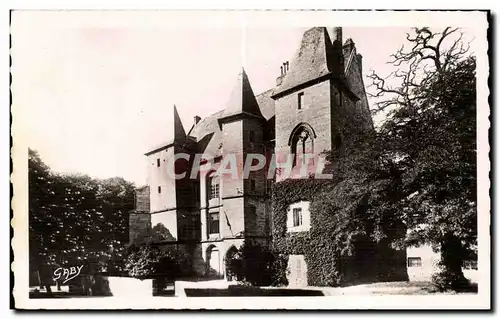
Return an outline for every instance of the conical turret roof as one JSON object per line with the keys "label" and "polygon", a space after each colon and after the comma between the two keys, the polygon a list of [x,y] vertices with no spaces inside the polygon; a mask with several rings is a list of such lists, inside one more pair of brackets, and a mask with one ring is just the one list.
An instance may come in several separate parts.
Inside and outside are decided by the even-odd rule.
{"label": "conical turret roof", "polygon": [[181,143],[185,141],[186,135],[183,125],[177,110],[177,108],[174,104],[173,112],[174,111],[173,131],[174,137],[174,142],[179,142]]}
{"label": "conical turret roof", "polygon": [[173,109],[173,119],[172,126],[169,127],[170,131],[168,136],[170,137],[165,141],[151,148],[145,155],[151,154],[167,148],[175,144],[181,144],[185,142],[186,138],[186,134],[176,106],[174,104]]}
{"label": "conical turret roof", "polygon": [[239,74],[236,82],[231,93],[225,109],[223,114],[219,121],[222,121],[244,115],[263,119],[258,103],[252,89],[247,75],[243,67]]}

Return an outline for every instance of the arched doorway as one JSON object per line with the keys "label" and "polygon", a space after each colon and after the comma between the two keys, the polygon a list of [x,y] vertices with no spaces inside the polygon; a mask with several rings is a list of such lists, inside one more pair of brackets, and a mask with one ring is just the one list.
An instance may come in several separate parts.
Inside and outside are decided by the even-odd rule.
{"label": "arched doorway", "polygon": [[232,281],[236,279],[233,275],[229,270],[229,264],[231,260],[233,260],[238,251],[235,246],[231,246],[226,253],[224,261],[225,261],[225,272],[227,281]]}
{"label": "arched doorway", "polygon": [[215,277],[220,276],[221,272],[220,265],[220,254],[218,248],[214,245],[210,245],[212,246],[209,246],[206,253],[207,259],[207,267],[206,274],[211,277]]}

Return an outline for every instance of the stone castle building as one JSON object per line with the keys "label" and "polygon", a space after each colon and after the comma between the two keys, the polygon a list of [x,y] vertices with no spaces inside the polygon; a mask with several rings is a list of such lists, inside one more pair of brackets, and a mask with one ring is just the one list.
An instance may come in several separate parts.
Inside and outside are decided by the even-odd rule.
{"label": "stone castle building", "polygon": [[[256,95],[244,70],[239,75],[226,105],[221,106],[221,110],[203,119],[195,117],[194,125],[186,132],[175,107],[173,113],[172,139],[146,152],[148,164],[148,186],[138,189],[136,199],[136,211],[130,217],[131,241],[138,239],[143,228],[151,228],[159,235],[157,243],[178,249],[190,260],[197,275],[226,276],[224,261],[248,238],[264,242],[270,241],[272,225],[270,186],[281,178],[270,179],[264,174],[253,172],[246,178],[234,178],[226,174],[218,174],[221,165],[225,166],[224,158],[235,154],[237,171],[241,172],[248,154],[260,154],[269,159],[274,155],[293,155],[294,166],[306,153],[312,155],[313,163],[324,156],[323,152],[336,149],[347,139],[345,126],[352,125],[352,118],[356,119],[356,129],[360,132],[374,130],[362,75],[362,58],[351,39],[343,41],[341,28],[314,27],[306,31],[292,60],[283,64],[275,87]],[[308,231],[309,216],[308,203],[297,203],[290,211],[287,226],[292,231]],[[296,263],[290,278],[299,285],[307,284],[306,275],[300,273],[307,268],[302,258],[291,262]],[[176,173],[186,172],[184,178],[177,179],[168,173],[172,162]],[[189,159],[171,160],[180,154],[189,154]],[[192,168],[201,172],[191,178]],[[202,160],[196,159],[195,154],[203,154]],[[418,280],[421,276],[417,273],[414,277]]]}
{"label": "stone castle building", "polygon": [[[225,274],[224,260],[247,238],[263,241],[269,240],[272,226],[270,188],[274,181],[254,172],[246,179],[216,174],[225,155],[236,154],[237,167],[241,170],[248,153],[261,154],[269,158],[274,154],[294,154],[296,162],[299,155],[312,154],[315,162],[324,152],[333,149],[342,143],[345,118],[339,111],[341,105],[351,110],[362,122],[367,130],[373,129],[362,73],[362,56],[357,53],[354,42],[350,39],[343,41],[341,28],[316,27],[306,31],[293,59],[281,65],[281,73],[276,82],[276,86],[256,95],[244,70],[240,74],[227,103],[222,110],[204,119],[196,117],[194,125],[186,132],[176,109],[174,107],[172,134],[174,138],[145,153],[149,162],[148,186],[138,190],[138,208],[131,218],[131,232],[134,239],[138,233],[137,223],[154,227],[161,223],[171,234],[165,244],[174,244],[192,259],[194,268],[200,275],[212,274],[221,276]],[[196,163],[180,160],[175,161],[175,171],[188,171],[185,178],[175,179],[167,173],[168,162],[177,154],[187,154],[204,154],[205,162],[201,161],[200,172],[195,180],[190,178],[190,170]]]}

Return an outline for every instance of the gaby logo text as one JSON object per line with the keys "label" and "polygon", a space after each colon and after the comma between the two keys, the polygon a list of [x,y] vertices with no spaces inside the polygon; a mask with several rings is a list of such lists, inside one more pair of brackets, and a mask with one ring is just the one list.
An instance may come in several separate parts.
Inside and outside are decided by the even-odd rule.
{"label": "gaby logo text", "polygon": [[54,280],[63,279],[64,279],[63,284],[76,277],[80,274],[82,267],[83,269],[83,264],[79,266],[66,268],[61,267],[57,268],[54,272]]}

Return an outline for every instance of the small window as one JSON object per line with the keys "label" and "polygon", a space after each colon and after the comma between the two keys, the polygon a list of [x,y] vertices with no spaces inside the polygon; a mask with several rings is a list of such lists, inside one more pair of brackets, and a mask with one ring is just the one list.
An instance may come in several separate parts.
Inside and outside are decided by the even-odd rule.
{"label": "small window", "polygon": [[254,142],[255,140],[255,133],[254,131],[250,131],[249,134],[249,140],[250,142]]}
{"label": "small window", "polygon": [[219,198],[220,194],[219,195],[220,186],[219,177],[217,176],[213,176],[209,177],[207,185],[207,196],[209,200],[215,198]]}
{"label": "small window", "polygon": [[298,108],[299,110],[303,108],[304,93],[302,92],[298,94]]}
{"label": "small window", "polygon": [[160,167],[160,160],[158,157],[157,162],[157,167]]}
{"label": "small window", "polygon": [[301,226],[303,221],[302,216],[302,209],[300,208],[294,208],[293,211],[293,227],[296,227]]}
{"label": "small window", "polygon": [[422,266],[421,259],[420,257],[408,257],[408,267],[420,267]]}
{"label": "small window", "polygon": [[217,198],[219,198],[219,184],[212,184],[211,187],[210,199]]}
{"label": "small window", "polygon": [[161,193],[161,186],[158,186],[158,193]]}
{"label": "small window", "polygon": [[218,234],[219,232],[219,212],[215,212],[213,213],[209,213],[208,229],[208,233],[211,234]]}

